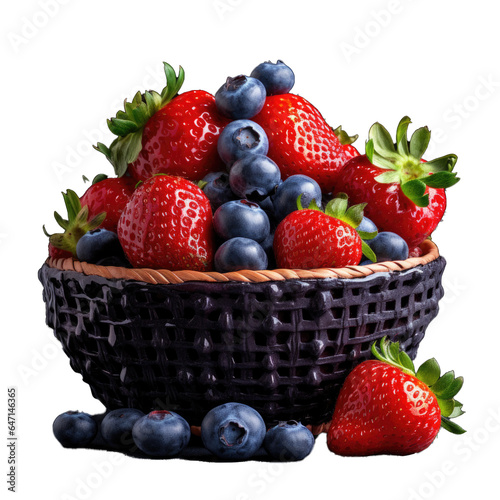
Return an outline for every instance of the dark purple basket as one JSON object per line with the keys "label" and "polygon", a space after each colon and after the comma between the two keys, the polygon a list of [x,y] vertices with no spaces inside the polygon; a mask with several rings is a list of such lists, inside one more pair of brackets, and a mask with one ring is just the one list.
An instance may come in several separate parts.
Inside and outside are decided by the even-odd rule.
{"label": "dark purple basket", "polygon": [[257,283],[239,282],[190,282],[162,285],[122,279],[112,279],[53,268],[46,264],[39,270],[39,278],[43,285],[47,324],[53,329],[70,361],[71,366],[90,385],[92,394],[108,408],[135,407],[147,412],[157,407],[179,412],[192,425],[199,425],[207,411],[222,402],[235,401],[246,403],[260,412],[268,425],[284,420],[294,419],[306,424],[319,425],[330,420],[341,384],[355,365],[369,358],[371,342],[386,335],[399,342],[413,359],[428,324],[438,314],[438,302],[444,293],[440,282],[446,261],[439,257],[429,263],[403,271],[379,272],[365,278],[347,279],[290,279]]}

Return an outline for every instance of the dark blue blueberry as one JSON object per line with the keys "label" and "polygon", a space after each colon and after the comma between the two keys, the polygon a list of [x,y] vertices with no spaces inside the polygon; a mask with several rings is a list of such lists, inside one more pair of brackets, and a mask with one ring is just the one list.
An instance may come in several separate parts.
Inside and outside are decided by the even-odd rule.
{"label": "dark blue blueberry", "polygon": [[224,240],[228,240],[235,237],[240,237],[249,238],[258,242],[263,241],[268,235],[270,231],[270,222],[268,217],[264,210],[256,203],[245,200],[234,200],[221,205],[214,214],[213,219],[213,225],[217,235]]}
{"label": "dark blue blueberry", "polygon": [[297,199],[301,194],[301,204],[306,209],[314,198],[318,206],[321,206],[322,197],[321,188],[315,180],[307,176],[300,174],[290,176],[279,185],[273,198],[276,219],[280,221],[293,211],[297,210]]}
{"label": "dark blue blueberry", "polygon": [[125,255],[112,255],[114,256],[105,257],[98,260],[95,264],[104,266],[108,266],[121,267],[131,268],[132,266],[128,260],[126,259]]}
{"label": "dark blue blueberry", "polygon": [[229,175],[229,181],[232,191],[241,198],[246,198],[255,201],[259,201],[263,200],[275,191],[281,179],[281,175],[280,170],[276,163],[266,156],[259,154],[247,154],[235,162],[232,166]]}
{"label": "dark blue blueberry", "polygon": [[231,272],[245,269],[254,270],[265,270],[268,266],[268,259],[265,251],[261,245],[254,240],[247,238],[239,237],[235,237],[224,242],[217,250],[214,257],[214,266],[216,271],[221,272]]}
{"label": "dark blue blueberry", "polygon": [[222,131],[219,136],[217,144],[217,149],[220,157],[229,169],[235,161],[249,153],[266,155],[268,151],[269,145],[267,136],[263,128],[256,123],[250,120],[236,120],[228,124]]}
{"label": "dark blue blueberry", "polygon": [[264,441],[264,447],[270,456],[274,459],[281,461],[298,461],[303,459],[310,454],[314,446],[315,441],[313,435],[309,429],[296,421],[290,421],[286,422],[281,422],[267,432]]}
{"label": "dark blue blueberry", "polygon": [[364,258],[363,257],[359,264],[360,265],[362,266],[367,265],[373,264],[373,263],[370,259]]}
{"label": "dark blue blueberry", "polygon": [[266,253],[268,260],[268,264],[267,269],[276,269],[276,261],[274,252],[273,248],[274,238],[274,231],[268,235],[264,241],[260,243],[262,247]]}
{"label": "dark blue blueberry", "polygon": [[366,242],[371,248],[377,257],[377,262],[391,261],[396,260],[405,260],[408,258],[409,252],[408,246],[405,240],[398,235],[392,232],[379,232],[377,236],[371,240],[366,240]]}
{"label": "dark blue blueberry", "polygon": [[113,256],[123,256],[123,251],[116,233],[105,229],[98,228],[87,232],[77,241],[76,250],[77,257],[80,261],[84,261],[90,263],[96,263],[102,259]]}
{"label": "dark blue blueberry", "polygon": [[231,189],[229,182],[229,176],[227,172],[218,172],[216,177],[211,178],[203,188],[205,194],[209,200],[213,211],[223,204],[236,199],[236,196]]}
{"label": "dark blue blueberry", "polygon": [[262,109],[264,105],[266,97],[266,89],[261,81],[255,78],[243,75],[239,75],[233,78],[228,76],[225,84],[222,85],[215,94],[215,102],[217,107],[221,114],[234,120],[251,118],[259,113]]}
{"label": "dark blue blueberry", "polygon": [[364,216],[361,222],[357,227],[356,229],[357,231],[361,231],[369,233],[375,232],[377,231],[377,227],[369,218],[365,217]]}
{"label": "dark blue blueberry", "polygon": [[186,420],[176,413],[164,410],[153,411],[137,420],[132,429],[132,436],[134,441],[138,448],[146,454],[152,456],[171,457],[180,453],[187,445],[191,437],[190,427]]}
{"label": "dark blue blueberry", "polygon": [[259,449],[263,442],[266,431],[264,421],[258,412],[245,404],[230,402],[217,407],[208,412],[201,424],[201,438],[206,448],[217,457],[231,461],[239,461],[251,458]]}
{"label": "dark blue blueberry", "polygon": [[113,410],[106,414],[101,423],[101,434],[104,440],[110,445],[115,448],[122,449],[129,447],[132,448],[134,445],[132,437],[132,428],[137,421],[144,416],[143,412],[137,409],[128,408],[119,409]]}
{"label": "dark blue blueberry", "polygon": [[290,67],[289,67],[280,60],[278,60],[276,64],[270,61],[264,62],[260,64],[251,72],[251,76],[261,81],[265,87],[267,95],[276,95],[288,93],[292,88],[295,82],[295,76]]}
{"label": "dark blue blueberry", "polygon": [[93,440],[97,433],[98,428],[96,423],[89,414],[76,411],[67,411],[56,418],[53,423],[53,431],[54,435],[61,445],[68,448],[74,448],[86,446]]}
{"label": "dark blue blueberry", "polygon": [[205,177],[201,180],[207,183],[216,178],[220,176],[221,172],[219,171],[215,172],[209,172],[207,175],[206,173]]}
{"label": "dark blue blueberry", "polygon": [[269,196],[261,200],[257,200],[255,201],[268,215],[271,219],[271,216],[274,217],[274,207],[271,196]]}

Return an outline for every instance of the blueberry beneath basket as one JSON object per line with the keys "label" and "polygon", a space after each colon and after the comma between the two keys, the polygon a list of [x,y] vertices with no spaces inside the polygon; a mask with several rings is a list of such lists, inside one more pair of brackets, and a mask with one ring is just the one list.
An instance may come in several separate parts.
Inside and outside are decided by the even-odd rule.
{"label": "blueberry beneath basket", "polygon": [[[199,432],[190,433],[188,423],[177,413],[166,410],[155,410],[146,415],[138,410],[130,408],[117,409],[96,415],[75,411],[64,412],[55,419],[53,428],[55,437],[65,448],[83,448],[116,451],[135,458],[157,459],[176,458],[212,462],[216,461],[227,462],[252,460],[257,461],[295,461],[302,460],[311,453],[315,442],[315,437],[311,431],[297,422],[282,422],[267,432],[264,422],[258,413],[249,406],[239,403],[227,403],[214,408],[206,416]],[[268,435],[272,437],[272,446],[266,445]],[[80,422],[86,424],[83,433]],[[92,436],[86,430],[92,426]]]}

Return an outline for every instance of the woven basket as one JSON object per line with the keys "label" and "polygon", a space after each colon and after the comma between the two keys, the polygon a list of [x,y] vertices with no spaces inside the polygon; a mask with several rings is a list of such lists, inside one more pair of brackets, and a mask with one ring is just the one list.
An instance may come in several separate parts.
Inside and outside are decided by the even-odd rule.
{"label": "woven basket", "polygon": [[446,262],[431,241],[422,244],[423,256],[406,260],[338,269],[245,271],[224,274],[107,267],[93,265],[68,259],[48,260],[39,271],[46,308],[46,319],[70,359],[71,366],[90,386],[93,395],[108,408],[135,407],[147,412],[155,408],[166,408],[178,412],[194,426],[199,425],[205,414],[216,405],[229,401],[244,402],[259,411],[268,425],[293,418],[320,431],[331,418],[336,397],[345,378],[355,365],[370,357],[370,343],[385,336],[399,341],[413,359],[429,322],[438,314],[438,302],[443,294],[441,279]]}

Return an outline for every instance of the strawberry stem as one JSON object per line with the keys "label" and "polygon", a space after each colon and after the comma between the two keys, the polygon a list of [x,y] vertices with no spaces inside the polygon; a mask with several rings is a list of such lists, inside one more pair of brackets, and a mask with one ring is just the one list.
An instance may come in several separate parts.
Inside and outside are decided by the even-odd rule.
{"label": "strawberry stem", "polygon": [[88,220],[89,213],[88,206],[81,207],[80,199],[74,190],[67,189],[66,193],[62,193],[67,212],[67,219],[63,219],[61,215],[54,211],[54,217],[59,225],[65,231],[62,233],[49,234],[43,225],[44,234],[49,237],[49,241],[54,247],[71,252],[74,257],[76,257],[76,246],[80,238],[89,231],[95,229],[101,225],[107,215],[105,211]]}
{"label": "strawberry stem", "polygon": [[433,358],[423,363],[416,372],[413,362],[407,354],[400,347],[399,342],[392,342],[385,337],[380,340],[379,346],[375,341],[371,347],[371,351],[375,358],[382,362],[387,363],[400,369],[406,374],[414,376],[419,380],[428,386],[435,396],[441,412],[441,423],[442,427],[452,433],[459,434],[466,432],[463,428],[450,420],[463,414],[462,408],[462,404],[456,400],[454,398],[463,386],[463,377],[455,377],[454,371],[450,371],[442,375],[440,367],[437,361]]}
{"label": "strawberry stem", "polygon": [[400,369],[405,373],[410,375],[415,376],[415,368],[411,359],[407,354],[407,353],[400,349],[400,345],[399,342],[392,342],[385,336],[380,340],[380,344],[378,347],[375,341],[372,345],[371,351],[375,358],[381,361],[389,364]]}
{"label": "strawberry stem", "polygon": [[333,129],[333,127],[331,127],[333,131],[339,140],[339,142],[343,145],[350,145],[354,143],[358,138],[359,136],[358,134],[351,136],[350,137],[346,131],[342,129],[342,126],[338,126],[337,128]]}
{"label": "strawberry stem", "polygon": [[[363,218],[363,211],[367,203],[362,203],[348,207],[348,195],[345,193],[338,193],[333,199],[329,201],[325,208],[324,213],[329,216],[338,219],[356,229],[360,224]],[[366,244],[364,240],[372,239],[377,235],[377,231],[369,233],[362,231],[357,231],[362,243],[362,253],[365,257],[373,262],[377,261],[376,255],[373,251],[370,246]],[[311,210],[323,211],[317,204],[314,198],[306,209]],[[305,209],[302,205],[301,201],[302,193],[297,200],[297,206],[299,211]]]}
{"label": "strawberry stem", "polygon": [[117,177],[125,175],[129,164],[134,162],[142,149],[142,138],[144,127],[150,118],[159,110],[168,104],[178,93],[184,81],[185,74],[183,68],[179,66],[179,72],[177,76],[174,69],[168,63],[164,62],[164,68],[167,84],[160,93],[153,91],[137,92],[131,102],[124,101],[124,109],[117,112],[116,116],[107,121],[109,130],[118,137],[108,146],[98,142],[94,149],[103,153],[113,166]]}
{"label": "strawberry stem", "polygon": [[369,161],[376,166],[386,171],[374,178],[378,183],[399,183],[403,193],[419,207],[426,207],[429,203],[429,196],[425,194],[427,187],[438,188],[449,188],[460,180],[453,171],[458,156],[451,154],[426,162],[421,161],[430,141],[431,133],[427,127],[422,127],[416,130],[409,141],[407,137],[408,126],[411,122],[410,118],[405,115],[397,127],[395,143],[387,130],[378,122],[371,126],[365,149]]}

